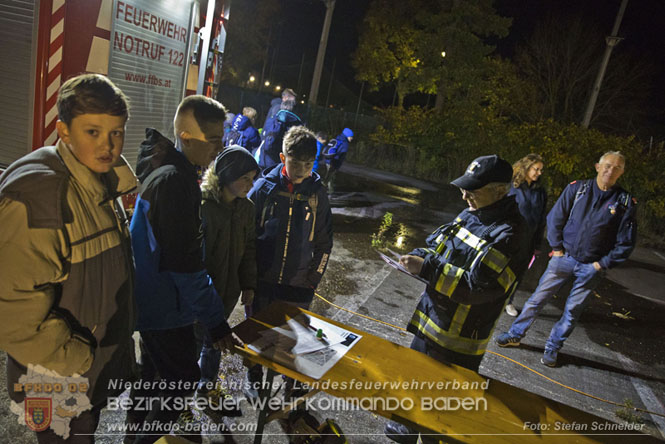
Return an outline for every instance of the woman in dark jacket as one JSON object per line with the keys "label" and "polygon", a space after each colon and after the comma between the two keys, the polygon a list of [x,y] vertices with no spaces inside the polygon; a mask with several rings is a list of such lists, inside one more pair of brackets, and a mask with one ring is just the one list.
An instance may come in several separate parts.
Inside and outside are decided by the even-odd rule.
{"label": "woman in dark jacket", "polygon": [[[539,254],[545,226],[546,218],[547,193],[544,187],[540,184],[539,180],[544,168],[544,162],[541,155],[530,153],[513,164],[513,176],[512,185],[508,195],[514,195],[521,213],[527,223],[532,243],[531,250],[535,254]],[[511,316],[517,316],[518,312],[512,303],[514,292],[505,308],[507,313]]]}

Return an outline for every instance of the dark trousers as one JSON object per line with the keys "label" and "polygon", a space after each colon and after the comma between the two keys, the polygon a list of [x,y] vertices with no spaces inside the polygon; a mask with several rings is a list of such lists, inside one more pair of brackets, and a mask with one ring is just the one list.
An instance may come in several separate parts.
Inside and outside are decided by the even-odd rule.
{"label": "dark trousers", "polygon": [[308,310],[314,296],[314,290],[309,288],[295,287],[287,285],[270,283],[260,280],[259,279],[252,306],[253,313],[257,313],[265,308],[275,301],[282,301]]}
{"label": "dark trousers", "polygon": [[[150,398],[187,397],[193,394],[200,377],[200,371],[197,363],[198,357],[193,325],[172,329],[147,331],[141,332],[143,357],[143,361],[141,365],[141,375],[146,380],[151,381],[156,378],[166,382],[166,389],[161,390],[157,388],[153,389],[132,390],[130,394],[134,406],[141,402],[139,398],[146,397]],[[127,423],[165,423],[175,422],[184,409],[177,409],[170,403],[166,403],[163,409],[161,402],[153,402],[150,410],[130,410],[127,415]],[[133,444],[146,444],[156,442],[164,433],[145,432],[134,436]],[[128,434],[125,442],[132,442]]]}
{"label": "dark trousers", "polygon": [[455,352],[451,350],[443,349],[433,346],[425,340],[415,335],[409,348],[411,348],[425,354],[443,363],[452,363],[477,372],[483,357],[483,355],[468,355]]}
{"label": "dark trousers", "polygon": [[207,392],[215,388],[217,381],[220,368],[221,356],[222,354],[220,350],[215,349],[208,330],[203,324],[195,323],[194,332],[196,340],[198,360],[201,376],[199,386],[199,394]]}

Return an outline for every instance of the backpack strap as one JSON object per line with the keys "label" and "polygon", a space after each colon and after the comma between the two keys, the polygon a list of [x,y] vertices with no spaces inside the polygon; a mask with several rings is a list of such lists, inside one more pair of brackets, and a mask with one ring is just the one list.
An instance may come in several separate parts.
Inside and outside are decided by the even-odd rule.
{"label": "backpack strap", "polygon": [[581,186],[579,188],[576,193],[573,204],[569,213],[569,217],[573,214],[573,210],[577,204],[580,199],[585,195],[590,187],[592,179],[590,179],[582,182]]}
{"label": "backpack strap", "polygon": [[281,122],[286,123],[286,117],[290,115],[293,117],[298,124],[302,125],[302,121],[299,116],[292,112],[287,110],[279,110],[277,114],[275,115],[275,119]]}
{"label": "backpack strap", "polygon": [[624,191],[619,195],[618,202],[624,209],[627,209],[632,197],[629,193]]}

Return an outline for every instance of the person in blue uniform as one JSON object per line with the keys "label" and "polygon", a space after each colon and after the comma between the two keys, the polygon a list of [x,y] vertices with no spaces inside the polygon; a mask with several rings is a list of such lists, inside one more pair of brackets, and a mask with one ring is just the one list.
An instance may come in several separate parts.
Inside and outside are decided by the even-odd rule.
{"label": "person in blue uniform", "polygon": [[[532,243],[532,256],[540,253],[542,240],[546,223],[547,192],[539,180],[544,168],[544,161],[540,155],[532,153],[523,157],[513,164],[513,174],[512,185],[508,195],[514,195],[520,212],[527,223]],[[518,312],[512,303],[515,293],[510,298],[505,308],[508,315],[517,316]]]}
{"label": "person in blue uniform", "polygon": [[553,327],[546,343],[541,363],[551,367],[556,366],[558,352],[572,332],[586,304],[589,294],[594,290],[605,271],[624,262],[634,249],[637,229],[635,220],[636,202],[628,192],[615,183],[625,170],[625,158],[620,152],[611,151],[604,154],[596,165],[597,175],[595,179],[573,181],[566,187],[547,217],[547,238],[552,250],[552,257],[537,287],[508,331],[498,336],[496,342],[500,347],[519,346],[520,342],[544,305],[560,288],[566,281],[573,280],[572,289],[567,297],[563,314]]}
{"label": "person in blue uniform", "polygon": [[327,167],[327,173],[326,177],[328,192],[332,194],[334,191],[335,180],[336,174],[343,164],[347,154],[350,142],[352,142],[354,135],[353,131],[349,128],[344,128],[341,134],[336,137],[334,146],[330,147],[325,156]]}
{"label": "person in blue uniform", "polygon": [[[518,277],[523,274],[531,254],[526,223],[520,214],[514,196],[508,196],[513,170],[508,162],[496,155],[478,157],[468,167],[465,174],[451,182],[460,189],[468,207],[451,222],[440,227],[426,239],[427,245],[401,257],[400,262],[406,269],[428,281],[407,330],[415,335],[411,347],[441,362],[456,364],[477,372],[496,321],[502,312],[506,300],[518,284]],[[404,425],[391,421],[386,424],[384,432],[388,438],[398,442],[416,442],[418,433]]]}

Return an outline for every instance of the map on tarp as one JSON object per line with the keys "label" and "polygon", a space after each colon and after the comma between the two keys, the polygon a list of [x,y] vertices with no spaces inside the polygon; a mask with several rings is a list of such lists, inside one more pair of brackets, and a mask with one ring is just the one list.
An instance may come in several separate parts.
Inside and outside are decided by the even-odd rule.
{"label": "map on tarp", "polygon": [[318,380],[344,356],[363,336],[356,334],[320,319],[303,313],[288,320],[286,324],[259,332],[260,338],[248,345],[249,348],[264,357],[307,376]]}

